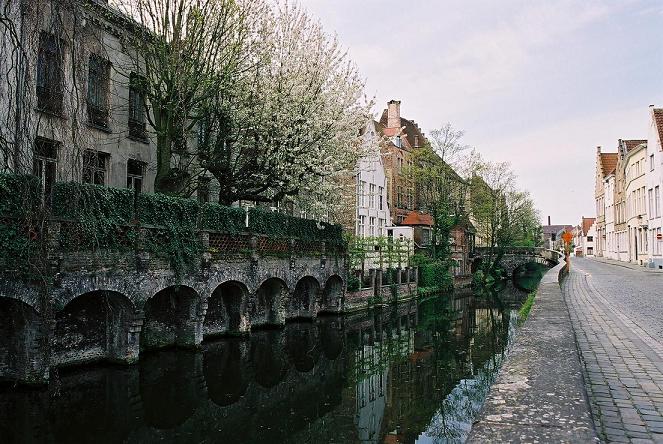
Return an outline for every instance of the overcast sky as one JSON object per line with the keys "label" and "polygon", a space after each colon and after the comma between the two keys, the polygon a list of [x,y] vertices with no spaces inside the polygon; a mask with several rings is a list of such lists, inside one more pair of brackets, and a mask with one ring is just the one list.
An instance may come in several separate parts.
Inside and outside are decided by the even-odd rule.
{"label": "overcast sky", "polygon": [[663,105],[663,0],[619,0],[613,1],[565,0],[301,0],[302,4],[331,32],[335,32],[365,77],[367,94],[376,98],[376,114],[382,111],[389,99],[400,99],[402,117],[413,119],[427,132],[447,122],[466,132],[465,141],[474,146],[488,159],[510,161],[522,187],[531,192],[544,220],[550,214],[554,223],[578,223],[581,216],[593,216],[595,212],[593,200],[596,146],[601,145],[604,151],[616,151],[618,138],[647,138],[649,104]]}

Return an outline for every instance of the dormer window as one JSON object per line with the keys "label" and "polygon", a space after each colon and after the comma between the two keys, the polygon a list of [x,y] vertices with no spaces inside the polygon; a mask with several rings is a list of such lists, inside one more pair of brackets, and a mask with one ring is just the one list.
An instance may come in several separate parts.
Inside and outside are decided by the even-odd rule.
{"label": "dormer window", "polygon": [[401,148],[401,140],[400,136],[394,136],[394,138],[392,140],[395,146],[399,148]]}
{"label": "dormer window", "polygon": [[416,134],[414,137],[414,146],[415,148],[419,147],[419,138]]}

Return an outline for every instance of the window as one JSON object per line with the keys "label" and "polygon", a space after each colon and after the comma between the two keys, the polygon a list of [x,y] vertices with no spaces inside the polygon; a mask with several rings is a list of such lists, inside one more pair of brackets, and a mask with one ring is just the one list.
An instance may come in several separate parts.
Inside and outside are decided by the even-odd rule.
{"label": "window", "polygon": [[378,236],[382,237],[384,234],[385,220],[381,218],[378,221]]}
{"label": "window", "polygon": [[129,83],[129,118],[128,122],[129,130],[129,136],[135,138],[142,140],[146,139],[146,126],[145,103],[145,98],[144,93],[145,89],[145,78],[134,73],[131,73]]}
{"label": "window", "polygon": [[200,177],[198,180],[197,190],[196,194],[197,194],[198,201],[202,203],[206,203],[210,201],[210,188],[209,190],[210,178],[208,177]]}
{"label": "window", "polygon": [[382,187],[378,187],[378,208],[379,210],[383,210],[383,200],[384,188]]}
{"label": "window", "polygon": [[649,157],[649,167],[650,171],[653,171],[654,169],[654,154],[651,154]]}
{"label": "window", "polygon": [[375,204],[375,184],[371,184],[373,183],[369,184],[369,208],[374,208]]}
{"label": "window", "polygon": [[376,218],[374,217],[370,217],[369,220],[369,236],[374,237],[375,235]]}
{"label": "window", "polygon": [[366,205],[365,193],[366,187],[366,182],[364,181],[359,181],[358,200],[360,206],[363,207]]}
{"label": "window", "polygon": [[39,178],[42,192],[45,197],[50,197],[53,185],[57,177],[57,155],[59,143],[48,139],[41,138],[37,138],[35,142],[35,148],[33,166],[33,174]]}
{"label": "window", "polygon": [[587,255],[593,255],[593,247],[587,247]]}
{"label": "window", "polygon": [[90,123],[104,128],[108,127],[109,109],[108,103],[110,75],[110,63],[101,57],[93,54],[89,60],[87,102],[88,118]]}
{"label": "window", "polygon": [[587,242],[593,242],[593,236],[587,236]]}
{"label": "window", "polygon": [[414,147],[419,147],[419,139],[418,135],[415,135],[414,138]]}
{"label": "window", "polygon": [[106,185],[107,166],[109,155],[105,153],[91,150],[86,150],[83,154],[83,182],[98,185]]}
{"label": "window", "polygon": [[365,236],[365,234],[366,216],[362,215],[360,215],[358,221],[358,236],[362,236],[361,237]]}
{"label": "window", "polygon": [[139,193],[143,191],[142,189],[142,185],[145,167],[145,163],[134,159],[129,159],[127,163],[127,187],[134,190]]}
{"label": "window", "polygon": [[403,167],[403,159],[400,157],[398,157],[397,160],[397,169],[398,173],[402,173]]}
{"label": "window", "polygon": [[403,190],[402,186],[397,186],[397,201],[396,206],[398,207],[402,207],[403,205]]}
{"label": "window", "polygon": [[648,192],[649,210],[649,214],[653,216],[654,205],[653,204],[653,189],[649,189]]}
{"label": "window", "polygon": [[659,186],[655,186],[655,213],[656,217],[660,217],[660,190]]}
{"label": "window", "polygon": [[62,114],[63,96],[63,84],[62,86],[63,75],[62,71],[63,65],[63,57],[62,44],[61,40],[51,34],[43,32],[40,35],[37,65],[37,106],[40,110],[51,113],[58,114]]}

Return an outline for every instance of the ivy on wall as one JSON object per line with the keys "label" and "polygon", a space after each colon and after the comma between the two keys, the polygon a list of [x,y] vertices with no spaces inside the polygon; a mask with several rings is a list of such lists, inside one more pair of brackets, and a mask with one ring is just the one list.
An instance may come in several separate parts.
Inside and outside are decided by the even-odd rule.
{"label": "ivy on wall", "polygon": [[0,258],[0,270],[27,270],[36,258],[40,257],[37,239],[40,227],[39,220],[39,183],[36,177],[25,175],[16,175],[0,174],[0,247],[1,251]]}
{"label": "ivy on wall", "polygon": [[[342,230],[340,226],[295,217],[254,208],[248,210],[248,228],[246,224],[247,213],[245,209],[156,194],[135,194],[132,190],[69,182],[62,182],[54,184],[50,205],[50,218],[62,223],[58,239],[60,247],[66,251],[121,251],[142,250],[169,259],[174,270],[180,274],[195,265],[202,249],[198,235],[199,231],[212,231],[233,234],[246,233],[266,235],[275,238],[296,238],[326,242],[331,246],[343,245]],[[0,218],[4,219],[0,231],[0,240],[4,251],[13,255],[29,251],[30,238],[21,232],[19,220],[27,220],[42,207],[39,182],[35,177],[6,174],[0,174]],[[14,220],[10,224],[4,220]]]}

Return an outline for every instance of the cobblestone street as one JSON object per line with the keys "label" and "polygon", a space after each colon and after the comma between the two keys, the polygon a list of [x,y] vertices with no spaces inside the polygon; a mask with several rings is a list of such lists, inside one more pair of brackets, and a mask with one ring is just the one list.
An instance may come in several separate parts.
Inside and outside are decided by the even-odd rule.
{"label": "cobblestone street", "polygon": [[581,258],[573,258],[570,274],[563,284],[563,292],[568,305],[581,356],[585,366],[586,383],[597,432],[606,442],[663,443],[663,275],[636,270]]}

